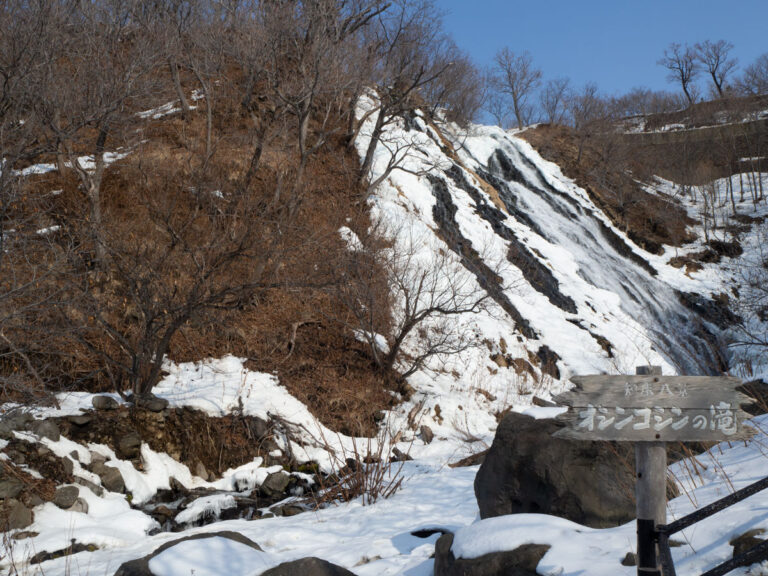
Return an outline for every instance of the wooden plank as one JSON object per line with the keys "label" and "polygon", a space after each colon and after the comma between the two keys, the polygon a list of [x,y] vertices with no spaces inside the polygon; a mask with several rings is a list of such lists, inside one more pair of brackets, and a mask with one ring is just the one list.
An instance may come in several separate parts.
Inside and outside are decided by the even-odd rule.
{"label": "wooden plank", "polygon": [[744,421],[750,418],[749,414],[726,402],[715,401],[707,408],[633,408],[597,406],[573,407],[556,419],[565,423],[566,427],[556,432],[553,436],[577,440],[643,441],[712,441],[741,440],[750,438],[754,432],[750,426],[743,426]]}
{"label": "wooden plank", "polygon": [[570,379],[577,387],[553,398],[557,403],[577,407],[593,405],[620,407],[637,409],[660,407],[686,409],[708,409],[712,403],[726,402],[733,407],[753,402],[752,398],[733,389],[742,384],[741,379],[730,377],[674,376],[655,376],[595,375],[593,376],[575,376]]}

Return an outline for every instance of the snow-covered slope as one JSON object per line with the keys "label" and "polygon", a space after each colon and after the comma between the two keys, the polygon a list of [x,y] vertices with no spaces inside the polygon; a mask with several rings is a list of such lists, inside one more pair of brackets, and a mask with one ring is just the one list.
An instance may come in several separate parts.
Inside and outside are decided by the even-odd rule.
{"label": "snow-covered slope", "polygon": [[[557,365],[563,381],[572,374],[632,372],[637,364],[662,364],[665,373],[709,374],[720,367],[711,347],[717,336],[680,302],[679,292],[689,290],[690,278],[666,263],[667,258],[650,254],[633,244],[556,165],[542,159],[526,142],[496,127],[474,126],[467,131],[441,125],[440,132],[418,115],[405,125],[391,128],[388,139],[412,142],[413,151],[378,189],[373,201],[376,216],[397,225],[400,237],[418,235],[425,250],[453,250],[456,262],[479,277],[478,284],[491,292],[497,306],[491,315],[475,317],[485,339],[518,343],[513,355],[526,358],[529,352],[547,358],[559,358]],[[389,151],[380,145],[375,169],[384,170],[389,158]],[[489,280],[491,270],[503,278],[501,283]],[[539,352],[544,345],[550,352]]]}

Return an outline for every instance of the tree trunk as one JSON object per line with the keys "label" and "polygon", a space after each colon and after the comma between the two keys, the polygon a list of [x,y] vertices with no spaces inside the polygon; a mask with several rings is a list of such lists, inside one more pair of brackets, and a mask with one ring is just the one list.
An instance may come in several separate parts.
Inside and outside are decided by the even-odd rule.
{"label": "tree trunk", "polygon": [[687,99],[689,103],[689,107],[693,105],[693,100],[689,91],[686,83],[682,83],[682,88]]}
{"label": "tree trunk", "polygon": [[257,171],[259,166],[261,157],[263,152],[264,140],[266,129],[262,129],[257,132],[256,139],[256,143],[246,172],[243,179],[242,185],[243,191],[248,190]]}
{"label": "tree trunk", "polygon": [[212,105],[211,96],[208,84],[196,68],[193,68],[193,72],[201,86],[205,100],[206,110],[206,129],[205,162],[207,165],[212,153]]}
{"label": "tree trunk", "polygon": [[356,91],[350,98],[348,109],[347,136],[346,134],[348,148],[354,146],[355,138],[358,128],[356,112],[357,103],[359,98],[359,93]]}
{"label": "tree trunk", "polygon": [[713,72],[710,73],[719,96],[721,98],[723,97],[722,84],[718,82],[717,75]]}
{"label": "tree trunk", "polygon": [[382,133],[383,129],[386,112],[385,108],[382,107],[379,111],[363,163],[360,170],[359,177],[359,183],[364,184],[371,170],[375,151]]}
{"label": "tree trunk", "polygon": [[182,119],[187,119],[190,111],[190,108],[181,85],[179,72],[177,63],[173,58],[169,58],[168,61],[169,66],[175,91],[180,102]]}

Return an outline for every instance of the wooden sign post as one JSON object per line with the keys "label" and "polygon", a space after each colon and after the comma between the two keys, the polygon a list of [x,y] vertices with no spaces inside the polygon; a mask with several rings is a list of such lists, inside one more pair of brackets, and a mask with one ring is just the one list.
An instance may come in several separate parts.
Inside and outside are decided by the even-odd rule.
{"label": "wooden sign post", "polygon": [[750,417],[739,406],[751,402],[751,398],[735,390],[741,383],[740,379],[730,377],[662,376],[660,367],[640,366],[635,376],[612,376],[608,375],[578,376],[570,379],[577,387],[554,398],[556,402],[568,405],[572,410],[558,418],[566,421],[568,425],[554,434],[558,437],[580,440],[630,441],[635,443],[638,576],[661,576],[655,541],[656,525],[666,524],[666,441],[716,441],[746,439],[751,435],[751,430],[743,428],[743,421]]}

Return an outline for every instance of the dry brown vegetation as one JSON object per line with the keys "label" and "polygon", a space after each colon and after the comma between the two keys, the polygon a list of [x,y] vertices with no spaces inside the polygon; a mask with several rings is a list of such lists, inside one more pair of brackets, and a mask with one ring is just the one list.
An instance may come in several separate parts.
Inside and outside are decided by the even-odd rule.
{"label": "dry brown vegetation", "polygon": [[[0,88],[0,156],[5,161],[0,179],[0,399],[39,400],[63,389],[112,390],[146,396],[163,376],[163,360],[185,361],[231,354],[246,358],[250,368],[278,373],[282,383],[324,422],[350,435],[371,431],[378,411],[390,405],[403,380],[391,362],[379,362],[370,342],[359,342],[354,333],[356,303],[344,298],[349,251],[338,230],[344,225],[364,236],[370,225],[365,199],[371,188],[369,164],[362,163],[350,143],[361,126],[354,113],[364,90],[373,85],[383,94],[378,106],[380,128],[414,107],[448,107],[452,119],[470,116],[481,87],[466,81],[472,66],[443,32],[428,0],[251,2],[153,2],[27,3],[20,0],[0,5],[0,71],[7,80]],[[388,332],[390,297],[384,252],[375,250],[368,270],[377,305],[374,326]],[[20,177],[19,170],[44,161],[56,166],[45,174]],[[155,119],[139,112],[167,104],[179,109]],[[112,150],[127,156],[110,164]]]}

